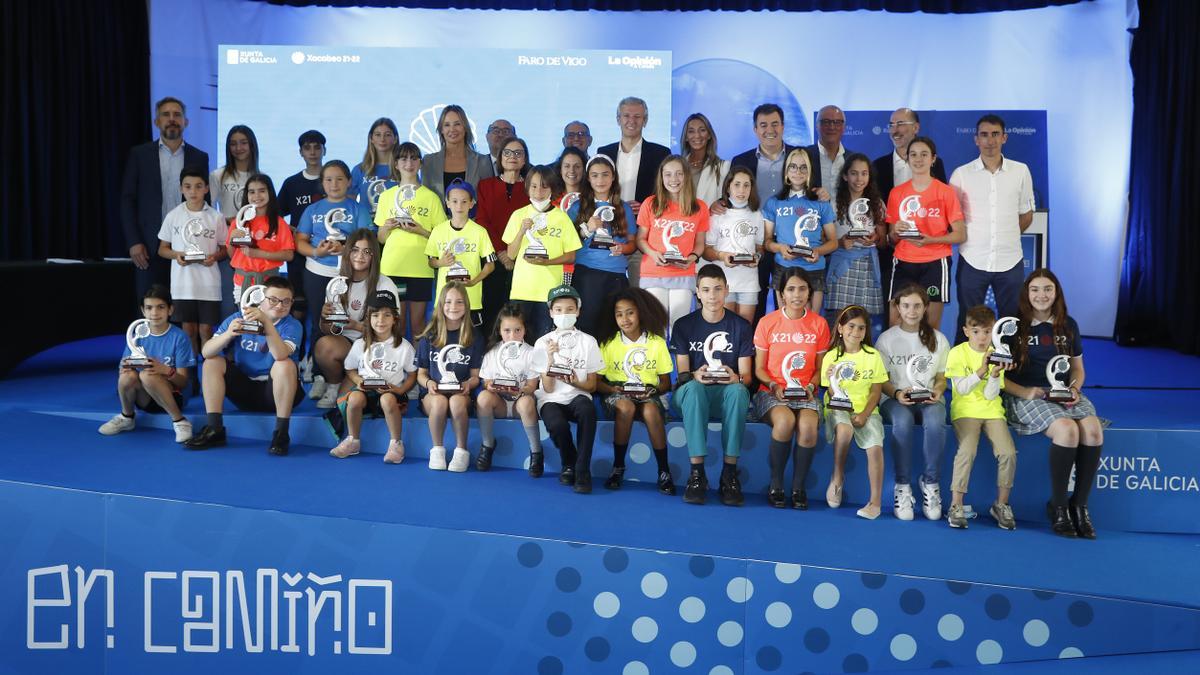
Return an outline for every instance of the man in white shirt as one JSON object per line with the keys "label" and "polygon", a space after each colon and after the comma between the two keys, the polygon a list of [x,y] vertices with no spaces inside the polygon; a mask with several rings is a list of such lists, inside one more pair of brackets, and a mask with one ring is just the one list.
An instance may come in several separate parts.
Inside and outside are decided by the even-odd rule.
{"label": "man in white shirt", "polygon": [[[986,114],[978,120],[975,141],[980,151],[980,158],[955,169],[949,182],[957,192],[966,219],[967,239],[959,248],[959,261],[956,272],[956,291],[959,310],[958,327],[962,328],[966,310],[985,301],[988,288],[992,288],[1000,317],[1015,315],[1018,309],[1018,299],[1025,275],[1021,235],[1032,223],[1035,204],[1031,174],[1026,164],[1002,156],[1002,148],[1007,139],[1004,121],[996,115]],[[957,341],[961,343],[963,331],[956,330]]]}
{"label": "man in white shirt", "polygon": [[842,110],[833,104],[820,109],[818,113],[818,142],[806,148],[814,167],[810,180],[819,199],[823,201],[836,201],[839,174],[843,167],[847,150],[842,144],[845,128],[845,116]]}

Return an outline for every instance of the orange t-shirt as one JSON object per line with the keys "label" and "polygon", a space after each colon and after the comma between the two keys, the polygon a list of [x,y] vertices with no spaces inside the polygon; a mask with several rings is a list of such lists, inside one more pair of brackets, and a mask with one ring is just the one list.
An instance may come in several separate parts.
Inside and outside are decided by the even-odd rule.
{"label": "orange t-shirt", "polygon": [[[953,188],[935,178],[924,192],[915,191],[911,180],[895,187],[889,195],[887,211],[887,222],[892,225],[901,221],[901,207],[904,206],[909,215],[905,219],[915,224],[922,235],[940,237],[950,232],[950,222],[965,220],[958,197]],[[895,257],[901,261],[916,263],[935,261],[952,255],[952,246],[948,244],[932,244],[921,247],[912,242],[901,238],[895,248]]]}
{"label": "orange t-shirt", "polygon": [[[265,214],[252,219],[247,225],[258,249],[269,252],[273,252],[296,249],[294,239],[290,228],[281,217],[278,221],[277,230],[274,237],[267,238],[268,222]],[[264,272],[279,268],[283,265],[282,261],[251,258],[243,247],[234,247],[229,244],[235,226],[231,220],[226,245],[232,253],[230,264],[234,271],[234,283],[240,285],[243,279],[241,271],[254,272]]]}
{"label": "orange t-shirt", "polygon": [[[671,202],[659,217],[654,215],[654,196],[649,196],[641,205],[637,220],[638,228],[647,231],[646,241],[653,250],[664,253],[666,249],[662,237],[667,228],[683,229],[679,236],[671,236],[671,243],[678,248],[682,256],[687,257],[693,252],[697,233],[707,232],[709,228],[709,213],[707,205],[701,200],[697,200],[698,209],[689,216],[683,216],[677,203]],[[641,277],[681,277],[694,276],[696,273],[695,262],[683,269],[672,266],[660,266],[651,257],[643,256],[640,268]]]}
{"label": "orange t-shirt", "polygon": [[[781,308],[766,315],[758,322],[754,335],[754,348],[767,352],[767,370],[774,382],[787,387],[783,372],[784,358],[796,351],[802,353],[802,365],[791,372],[792,376],[806,386],[811,383],[818,370],[823,353],[829,348],[830,334],[827,322],[817,313],[807,310],[800,319],[790,319]],[[761,390],[768,391],[767,386],[759,384]]]}

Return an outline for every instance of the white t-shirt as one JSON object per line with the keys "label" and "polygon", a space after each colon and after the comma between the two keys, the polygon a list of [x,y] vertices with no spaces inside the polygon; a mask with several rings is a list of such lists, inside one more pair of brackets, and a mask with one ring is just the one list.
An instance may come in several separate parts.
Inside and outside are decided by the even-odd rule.
{"label": "white t-shirt", "polygon": [[[185,252],[189,247],[184,235],[187,225],[193,220],[198,220],[204,230],[195,242],[206,255],[212,255],[225,242],[228,228],[226,221],[217,210],[206,204],[200,212],[189,211],[185,201],[169,211],[158,233],[158,238],[169,243],[172,249]],[[222,301],[220,268],[216,265],[206,266],[198,262],[191,263],[184,267],[174,260],[171,265],[171,277],[170,286],[172,297],[176,300]]]}
{"label": "white t-shirt", "polygon": [[[932,354],[920,341],[919,332],[908,332],[898,325],[888,329],[881,334],[875,345],[880,352],[885,364],[891,381],[897,389],[906,389],[912,386],[906,371],[906,366],[913,357]],[[933,355],[935,360],[933,370],[934,374],[944,374],[950,347],[946,337],[940,331],[934,330],[937,349]],[[932,377],[926,386],[932,387]]]}
{"label": "white t-shirt", "polygon": [[535,348],[527,343],[519,342],[521,349],[519,357],[506,363],[506,368],[502,369],[499,360],[499,349],[504,343],[498,344],[485,354],[480,369],[480,378],[484,380],[515,378],[523,385],[527,381],[538,377],[540,373],[534,363]]}
{"label": "white t-shirt", "polygon": [[[743,208],[732,208],[720,215],[710,215],[709,245],[722,252],[737,253],[756,253],[757,247],[763,245],[765,229],[763,216],[760,211],[753,211]],[[729,266],[718,259],[717,264],[724,270],[728,284],[730,293],[749,293],[761,291],[757,268],[741,265]]]}
{"label": "white t-shirt", "polygon": [[[567,341],[573,341],[574,345],[569,348],[563,344],[563,336],[566,331],[553,331],[539,338],[534,346],[533,362],[535,368],[540,375],[546,373],[550,365],[547,348],[549,342],[554,341],[558,343],[559,349],[557,356],[557,363],[569,363],[579,380],[590,374],[599,372],[604,367],[598,343],[592,336],[581,331],[572,329]],[[553,391],[548,392],[540,388],[535,392],[539,409],[544,403],[551,402],[564,404],[581,395],[591,398],[590,393],[560,380],[555,383]]]}
{"label": "white t-shirt", "polygon": [[223,181],[224,165],[213,171],[210,175],[210,192],[213,200],[222,214],[227,220],[235,217],[238,211],[245,203],[240,199],[251,174],[247,172],[232,171]]}
{"label": "white t-shirt", "polygon": [[[401,386],[409,373],[417,371],[414,347],[405,339],[401,338],[399,346],[393,345],[393,338],[389,337],[384,343],[385,348],[382,358],[378,363],[371,363],[372,367],[379,373],[390,386]],[[362,366],[365,349],[365,342],[361,337],[355,340],[344,361],[345,369],[358,371]]]}
{"label": "white t-shirt", "polygon": [[[353,282],[349,284],[347,315],[354,321],[365,323],[366,309],[365,305],[367,288],[366,279],[358,282]],[[384,275],[380,275],[376,287],[377,291],[386,290],[391,292],[398,297],[398,290],[392,280]],[[351,340],[356,340],[362,337],[362,332],[347,327],[342,331],[343,336]],[[319,311],[321,305],[316,305]]]}

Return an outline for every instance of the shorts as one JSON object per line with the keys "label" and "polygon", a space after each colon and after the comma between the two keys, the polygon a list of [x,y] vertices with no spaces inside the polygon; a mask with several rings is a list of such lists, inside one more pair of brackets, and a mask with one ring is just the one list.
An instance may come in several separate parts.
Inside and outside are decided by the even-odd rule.
{"label": "shorts", "polygon": [[934,261],[917,263],[907,262],[898,259],[894,260],[890,285],[893,293],[908,283],[913,283],[925,289],[930,302],[949,302],[951,258],[946,257]]}
{"label": "shorts", "polygon": [[[267,412],[274,413],[276,409],[271,379],[253,380],[230,361],[227,365],[224,379],[226,390],[226,396],[240,411],[255,412]],[[297,407],[304,399],[305,394],[301,383],[297,379],[296,390],[293,401],[293,408]]]}
{"label": "shorts", "polygon": [[407,395],[398,395],[393,392],[382,392],[369,389],[365,390],[354,387],[336,400],[344,416],[350,393],[359,392],[366,396],[366,404],[363,410],[364,416],[379,417],[384,415],[381,404],[381,400],[384,393],[391,393],[396,399],[399,406],[398,412],[402,416],[406,412],[409,400]]}
{"label": "shorts", "polygon": [[806,401],[796,402],[787,402],[779,400],[775,395],[768,391],[761,390],[755,393],[751,401],[751,410],[754,418],[765,423],[769,423],[768,414],[771,409],[778,406],[786,407],[792,410],[814,410],[819,416],[821,412],[820,398],[812,397]]}
{"label": "shorts", "polygon": [[[873,413],[863,427],[853,429],[853,439],[860,449],[865,449],[876,446],[882,447],[884,440],[884,430],[881,416],[877,413]],[[826,441],[832,445],[835,440],[835,433],[837,425],[844,424],[852,426],[851,414],[845,411],[831,409],[826,411],[825,421],[826,427]]]}
{"label": "shorts", "polygon": [[398,291],[398,297],[401,302],[429,302],[433,300],[434,288],[434,278],[391,276],[389,277],[395,284]]}
{"label": "shorts", "polygon": [[172,318],[181,323],[198,323],[217,327],[223,320],[220,301],[204,300],[174,300],[173,305],[173,313]]}
{"label": "shorts", "polygon": [[745,306],[757,306],[759,296],[759,292],[731,292],[727,294],[726,302]]}
{"label": "shorts", "polygon": [[[827,268],[823,268],[812,270],[805,269],[810,286],[810,293],[824,292],[826,284],[825,280]],[[771,283],[772,289],[777,289],[778,281],[782,272],[789,268],[785,267],[776,266],[772,276]]]}
{"label": "shorts", "polygon": [[[624,400],[628,400],[632,401],[636,404],[647,403],[647,402],[655,404],[659,409],[665,421],[668,414],[666,403],[663,400],[661,395],[653,395],[642,401],[637,400],[632,397],[620,392],[614,392],[605,396],[602,402],[605,411],[611,419],[616,417],[616,405],[618,401]],[[639,404],[635,413],[635,419],[641,419]]]}
{"label": "shorts", "polygon": [[[165,413],[166,412],[153,398],[146,394],[148,401],[145,405],[135,404],[138,409],[151,414]],[[184,402],[181,393],[173,390],[172,394],[176,407],[182,411]]]}

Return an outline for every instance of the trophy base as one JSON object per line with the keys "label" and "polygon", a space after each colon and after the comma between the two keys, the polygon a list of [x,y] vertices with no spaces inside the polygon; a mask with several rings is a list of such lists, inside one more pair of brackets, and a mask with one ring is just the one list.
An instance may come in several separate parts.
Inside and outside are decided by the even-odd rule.
{"label": "trophy base", "polygon": [[758,258],[754,255],[750,254],[734,254],[731,258],[731,264],[736,265],[748,265],[754,263]]}
{"label": "trophy base", "polygon": [[835,410],[853,413],[853,404],[851,400],[847,398],[838,398],[831,398],[827,406],[831,410]]}
{"label": "trophy base", "polygon": [[846,237],[855,240],[860,240],[869,238],[872,233],[868,230],[862,230],[858,231],[854,230],[847,231]]}
{"label": "trophy base", "polygon": [[708,369],[700,378],[701,381],[707,384],[717,383],[722,382],[728,378],[729,371],[724,368],[719,369]]}
{"label": "trophy base", "polygon": [[687,263],[687,258],[677,253],[669,252],[663,254],[663,260],[665,265],[683,265]]}
{"label": "trophy base", "polygon": [[243,320],[241,326],[240,333],[245,334],[253,334],[260,335],[264,333],[263,325],[257,321],[253,321]]}
{"label": "trophy base", "polygon": [[514,379],[500,378],[492,380],[492,387],[499,395],[508,400],[513,400],[518,397],[520,393],[520,389],[518,381]]}
{"label": "trophy base", "polygon": [[461,392],[462,388],[461,383],[455,381],[453,382],[438,382],[435,387],[436,393],[445,394],[455,394]]}
{"label": "trophy base", "polygon": [[1052,388],[1047,392],[1045,397],[1047,401],[1061,404],[1070,402],[1075,400],[1075,395],[1068,389],[1056,389]]}
{"label": "trophy base", "polygon": [[151,367],[151,364],[148,358],[144,357],[131,357],[133,356],[122,359],[120,367],[130,369],[139,370]]}
{"label": "trophy base", "polygon": [[204,260],[208,257],[204,252],[199,251],[195,252],[184,252],[183,260],[187,262],[199,262]]}
{"label": "trophy base", "polygon": [[1014,362],[1013,356],[1006,354],[1001,354],[997,352],[992,352],[988,357],[988,364],[993,365],[1008,366]]}
{"label": "trophy base", "polygon": [[364,377],[362,380],[361,387],[368,389],[381,389],[387,387],[387,382],[383,378],[375,377]]}
{"label": "trophy base", "polygon": [[897,235],[898,239],[903,240],[914,240],[923,238],[924,236],[919,230],[914,229],[910,230],[903,230],[898,232]]}
{"label": "trophy base", "polygon": [[333,312],[326,316],[324,320],[332,324],[345,324],[349,322],[349,316],[342,312]]}
{"label": "trophy base", "polygon": [[636,382],[626,382],[621,387],[621,392],[626,395],[635,396],[645,396],[648,392],[648,388],[644,383]]}
{"label": "trophy base", "polygon": [[813,247],[794,245],[788,248],[789,253],[794,256],[805,257],[811,257],[814,253]]}
{"label": "trophy base", "polygon": [[254,247],[254,239],[247,237],[245,238],[232,238],[229,242],[231,246],[243,248],[249,248]]}
{"label": "trophy base", "polygon": [[448,282],[453,282],[464,283],[469,280],[470,280],[471,276],[469,274],[465,275],[457,274],[459,275],[450,275],[448,274],[446,278]]}
{"label": "trophy base", "polygon": [[932,392],[928,390],[919,390],[915,389],[909,391],[907,395],[910,402],[915,403],[926,403],[931,400],[932,400],[933,396]]}
{"label": "trophy base", "polygon": [[808,390],[804,388],[788,387],[783,390],[783,397],[790,403],[798,403],[808,401],[810,397]]}
{"label": "trophy base", "polygon": [[569,380],[574,374],[573,370],[559,366],[553,366],[548,369],[546,374],[551,377],[565,381]]}
{"label": "trophy base", "polygon": [[589,248],[603,250],[610,250],[615,246],[615,242],[611,239],[607,240],[601,240],[597,238],[594,238],[589,245]]}
{"label": "trophy base", "polygon": [[548,252],[544,249],[528,249],[524,252],[523,257],[528,260],[549,260]]}

